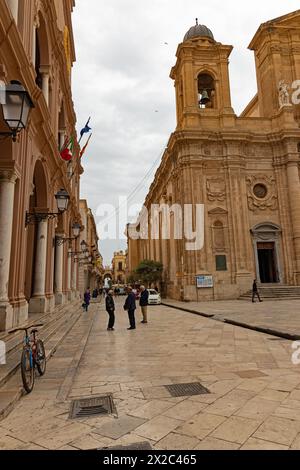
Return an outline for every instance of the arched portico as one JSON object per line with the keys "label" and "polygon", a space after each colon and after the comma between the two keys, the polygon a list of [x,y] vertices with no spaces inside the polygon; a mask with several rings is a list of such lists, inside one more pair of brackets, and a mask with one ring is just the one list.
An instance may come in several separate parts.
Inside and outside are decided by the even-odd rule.
{"label": "arched portico", "polygon": [[[48,239],[48,219],[45,218],[31,225],[27,226],[27,246],[26,269],[26,274],[25,278],[24,291],[26,299],[29,304],[29,313],[41,313],[47,310],[45,290],[46,290],[46,270]],[[38,160],[35,166],[32,183],[33,190],[30,197],[29,210],[30,213],[48,213],[48,196],[47,187],[48,189],[47,179],[42,162]]]}
{"label": "arched portico", "polygon": [[251,231],[252,235],[256,269],[256,276],[260,283],[264,284],[281,283],[283,280],[283,275],[281,267],[280,245],[282,228],[274,223],[266,222],[254,226]]}

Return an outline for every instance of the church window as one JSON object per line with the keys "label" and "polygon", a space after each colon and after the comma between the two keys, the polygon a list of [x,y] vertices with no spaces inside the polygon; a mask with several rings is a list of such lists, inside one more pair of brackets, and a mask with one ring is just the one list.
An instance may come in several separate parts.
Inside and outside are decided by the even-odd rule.
{"label": "church window", "polygon": [[254,186],[253,191],[255,196],[260,199],[264,199],[267,196],[268,192],[268,191],[267,187],[263,184],[259,183]]}

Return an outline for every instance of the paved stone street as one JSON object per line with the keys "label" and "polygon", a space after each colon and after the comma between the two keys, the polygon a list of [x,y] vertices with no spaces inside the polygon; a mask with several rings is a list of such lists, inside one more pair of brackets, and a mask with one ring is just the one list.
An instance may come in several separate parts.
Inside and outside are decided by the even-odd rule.
{"label": "paved stone street", "polygon": [[[293,350],[289,341],[162,306],[149,308],[149,325],[137,324],[136,331],[127,331],[128,319],[119,299],[115,332],[106,332],[107,318],[103,303],[92,305],[89,313],[83,315],[49,363],[45,377],[37,380],[32,395],[24,397],[12,413],[0,423],[0,449],[86,449],[110,447],[146,441],[155,449],[187,450],[192,449],[300,449],[300,366],[293,365],[291,359]],[[117,416],[95,417],[69,420],[70,401],[75,398],[97,396],[112,392],[117,411]],[[173,398],[163,385],[200,382],[212,393],[197,396]]]}

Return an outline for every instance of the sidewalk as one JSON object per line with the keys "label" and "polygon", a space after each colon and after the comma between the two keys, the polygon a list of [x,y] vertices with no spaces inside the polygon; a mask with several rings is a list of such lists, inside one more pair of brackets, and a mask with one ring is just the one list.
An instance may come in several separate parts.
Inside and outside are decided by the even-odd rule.
{"label": "sidewalk", "polygon": [[170,299],[164,299],[163,305],[204,316],[208,317],[234,325],[241,326],[295,341],[300,339],[300,300],[291,300],[271,301],[258,303],[247,302],[243,300],[204,302],[182,302]]}

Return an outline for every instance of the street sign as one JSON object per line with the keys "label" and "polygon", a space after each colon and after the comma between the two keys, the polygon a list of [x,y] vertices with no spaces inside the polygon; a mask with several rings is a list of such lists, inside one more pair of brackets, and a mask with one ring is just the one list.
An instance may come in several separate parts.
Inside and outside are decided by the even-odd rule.
{"label": "street sign", "polygon": [[197,276],[196,278],[197,288],[213,288],[214,286],[213,280],[213,276]]}

